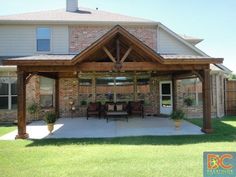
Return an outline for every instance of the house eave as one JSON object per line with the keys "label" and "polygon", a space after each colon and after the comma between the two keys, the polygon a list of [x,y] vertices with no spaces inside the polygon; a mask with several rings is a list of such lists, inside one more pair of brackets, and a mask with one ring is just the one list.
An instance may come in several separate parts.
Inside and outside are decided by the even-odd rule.
{"label": "house eave", "polygon": [[151,21],[149,22],[123,21],[67,21],[59,20],[61,21],[51,20],[0,20],[0,25],[36,25],[40,24],[47,25],[119,25],[125,25],[134,26],[141,25],[150,26],[154,26],[158,25],[158,22]]}

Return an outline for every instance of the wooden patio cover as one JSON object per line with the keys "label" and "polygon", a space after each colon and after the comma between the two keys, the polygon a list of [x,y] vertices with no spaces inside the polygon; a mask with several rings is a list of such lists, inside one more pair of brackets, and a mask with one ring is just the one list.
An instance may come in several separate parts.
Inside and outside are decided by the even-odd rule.
{"label": "wooden patio cover", "polygon": [[[71,59],[50,59],[50,58],[38,60],[34,59],[15,58],[9,59],[4,61],[4,65],[17,65],[18,93],[18,134],[16,138],[28,138],[28,135],[26,131],[26,85],[30,78],[35,74],[55,79],[56,81],[56,98],[55,109],[58,116],[59,116],[59,78],[64,76],[71,77],[77,77],[79,72],[105,72],[109,71],[115,72],[138,71],[154,71],[157,73],[168,73],[173,75],[173,86],[178,78],[195,75],[202,81],[203,91],[203,124],[202,131],[208,133],[212,132],[211,121],[210,71],[210,64],[222,63],[224,59],[220,58],[203,57],[189,58],[184,58],[180,59],[178,58],[166,59],[138,39],[121,26],[117,25],[88,47]],[[174,98],[173,103],[175,110],[175,100]]]}

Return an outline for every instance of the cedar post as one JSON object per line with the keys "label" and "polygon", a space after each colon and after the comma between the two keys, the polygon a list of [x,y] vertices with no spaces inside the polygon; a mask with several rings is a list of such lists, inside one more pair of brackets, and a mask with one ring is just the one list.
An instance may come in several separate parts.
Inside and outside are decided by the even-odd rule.
{"label": "cedar post", "polygon": [[177,108],[176,98],[177,96],[177,80],[175,76],[173,74],[172,77],[172,93],[173,107],[174,112]]}
{"label": "cedar post", "polygon": [[92,81],[92,102],[95,102],[96,100],[96,79],[95,74],[93,74]]}
{"label": "cedar post", "polygon": [[59,95],[60,97],[59,90],[59,78],[56,78],[55,81],[55,112],[58,119],[60,115],[59,114]]}
{"label": "cedar post", "polygon": [[138,98],[137,91],[137,76],[135,71],[134,75],[135,73],[134,78],[134,85],[133,89],[134,95],[134,101],[137,101],[137,96]]}
{"label": "cedar post", "polygon": [[18,99],[17,103],[18,109],[17,113],[18,123],[18,135],[16,135],[15,139],[26,139],[30,136],[26,133],[26,78],[27,74],[23,71],[18,68],[17,69],[17,87]]}
{"label": "cedar post", "polygon": [[213,130],[211,124],[211,97],[210,80],[210,69],[205,69],[202,74],[203,76],[202,86],[203,96],[203,124],[202,131],[205,133],[209,133],[213,132]]}

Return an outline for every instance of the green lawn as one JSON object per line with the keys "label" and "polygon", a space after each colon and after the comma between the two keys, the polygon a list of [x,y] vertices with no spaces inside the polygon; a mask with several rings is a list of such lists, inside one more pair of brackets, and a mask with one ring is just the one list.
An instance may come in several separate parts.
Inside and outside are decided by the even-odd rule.
{"label": "green lawn", "polygon": [[[123,138],[101,139],[71,139],[49,140],[44,140],[26,141],[22,140],[14,141],[0,141],[0,176],[7,177],[26,177],[30,176],[39,177],[68,177],[95,177],[137,177],[141,176],[150,177],[154,176],[167,177],[198,177],[202,176],[203,160],[203,151],[236,151],[236,117],[226,118],[222,121],[214,119],[213,124],[216,131],[210,135],[183,136],[155,137],[135,137]],[[193,119],[192,122],[199,125],[201,124],[201,119]]]}
{"label": "green lawn", "polygon": [[0,136],[1,136],[12,131],[16,129],[16,126],[12,125],[0,125]]}

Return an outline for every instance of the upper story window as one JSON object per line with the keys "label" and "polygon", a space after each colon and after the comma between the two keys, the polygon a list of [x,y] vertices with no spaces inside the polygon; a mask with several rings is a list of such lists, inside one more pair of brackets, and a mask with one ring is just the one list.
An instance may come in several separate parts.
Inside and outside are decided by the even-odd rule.
{"label": "upper story window", "polygon": [[49,28],[43,27],[39,27],[41,28],[37,28],[37,35],[36,33],[37,41],[37,51],[40,52],[49,52],[51,49],[50,50],[51,46],[51,29]]}

